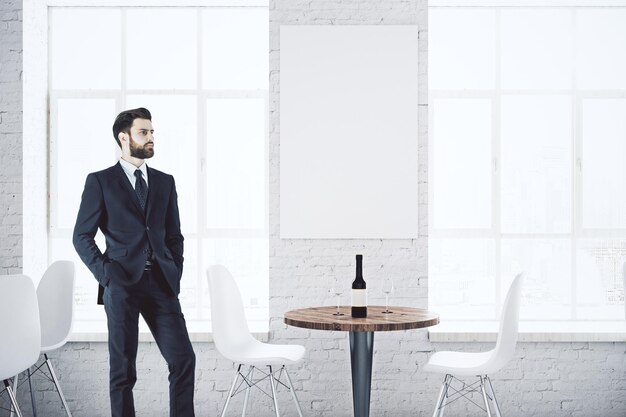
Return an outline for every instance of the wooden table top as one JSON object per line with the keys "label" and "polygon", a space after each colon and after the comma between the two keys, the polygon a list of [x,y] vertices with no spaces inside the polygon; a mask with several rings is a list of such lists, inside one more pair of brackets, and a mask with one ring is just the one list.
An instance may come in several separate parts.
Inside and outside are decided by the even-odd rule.
{"label": "wooden table top", "polygon": [[428,327],[439,323],[439,316],[426,310],[407,307],[389,306],[390,314],[384,314],[385,306],[368,306],[368,318],[351,318],[351,306],[341,306],[339,311],[345,315],[339,316],[332,315],[336,312],[336,306],[325,306],[293,310],[287,312],[284,316],[284,322],[288,325],[305,328],[321,330],[361,332],[405,330]]}

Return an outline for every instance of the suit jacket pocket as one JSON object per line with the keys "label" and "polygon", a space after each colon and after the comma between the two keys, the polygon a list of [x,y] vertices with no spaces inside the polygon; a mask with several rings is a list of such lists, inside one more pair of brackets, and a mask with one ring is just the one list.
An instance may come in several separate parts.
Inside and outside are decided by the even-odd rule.
{"label": "suit jacket pocket", "polygon": [[118,262],[113,260],[114,261],[109,262],[105,264],[105,278],[107,282],[107,286],[112,282],[120,282],[126,280],[126,274],[123,268]]}
{"label": "suit jacket pocket", "polygon": [[115,249],[107,252],[106,255],[111,260],[127,256],[127,252],[128,252],[126,248],[122,248],[118,249]]}
{"label": "suit jacket pocket", "polygon": [[165,257],[171,260],[172,260],[178,271],[178,279],[180,280],[182,276],[182,265],[181,265],[178,263],[169,249],[165,248],[164,253]]}

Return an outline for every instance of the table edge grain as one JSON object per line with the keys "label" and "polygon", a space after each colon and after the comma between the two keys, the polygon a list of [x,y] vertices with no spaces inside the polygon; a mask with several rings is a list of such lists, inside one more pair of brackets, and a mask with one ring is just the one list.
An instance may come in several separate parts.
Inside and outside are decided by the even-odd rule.
{"label": "table edge grain", "polygon": [[[417,329],[433,326],[439,323],[439,316],[432,312],[422,309],[394,306],[388,307],[392,311],[397,311],[387,316],[368,314],[367,318],[360,319],[350,317],[350,307],[341,306],[340,310],[345,316],[335,317],[331,316],[337,307],[326,306],[297,309],[288,311],[284,315],[284,323],[291,326],[313,330],[336,331],[364,332],[383,331],[395,331]],[[303,314],[311,314],[324,315],[324,320],[307,319],[302,317]],[[368,306],[368,313],[373,310],[381,312],[385,308],[381,306]],[[415,317],[422,314],[423,318]]]}

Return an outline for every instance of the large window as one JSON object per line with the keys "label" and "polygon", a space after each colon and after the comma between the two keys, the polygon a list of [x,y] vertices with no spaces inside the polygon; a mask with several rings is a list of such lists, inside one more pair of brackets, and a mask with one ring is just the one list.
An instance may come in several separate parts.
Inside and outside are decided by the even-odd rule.
{"label": "large window", "polygon": [[509,7],[505,7],[429,7],[429,86],[430,92],[429,189],[429,304],[444,319],[495,320],[507,289],[516,273],[526,271],[521,319],[526,320],[615,320],[624,318],[624,282],[626,274],[626,7]]}
{"label": "large window", "polygon": [[[210,309],[205,271],[210,264],[226,264],[239,282],[252,330],[266,330],[268,326],[267,142],[269,17],[267,7],[51,7],[49,11],[49,76],[48,83],[50,112],[49,260],[72,259],[77,264],[76,319],[78,328],[87,331],[106,321],[102,307],[96,305],[97,283],[76,255],[71,242],[71,235],[87,173],[114,165],[121,155],[110,130],[115,116],[124,109],[146,107],[151,111],[155,130],[155,157],[146,161],[149,166],[174,175],[177,184],[182,230],[185,240],[185,263],[180,298],[191,330],[209,331]],[[99,235],[97,241],[101,249],[105,249],[103,237]]]}

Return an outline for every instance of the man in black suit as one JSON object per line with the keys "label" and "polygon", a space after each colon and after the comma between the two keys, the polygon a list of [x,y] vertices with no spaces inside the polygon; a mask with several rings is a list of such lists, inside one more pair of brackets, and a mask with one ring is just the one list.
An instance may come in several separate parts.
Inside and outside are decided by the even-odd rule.
{"label": "man in black suit", "polygon": [[[73,235],[74,246],[80,257],[94,275],[99,284],[99,302],[104,304],[108,322],[110,365],[110,396],[112,417],[134,417],[135,413],[132,389],[136,381],[136,359],[138,343],[138,325],[139,313],[144,317],[169,368],[170,394],[170,417],[194,417],[193,395],[194,390],[195,355],[188,334],[178,297],[183,266],[183,237],[181,233],[176,189],[173,176],[145,166],[144,160],[154,156],[153,131],[150,112],[145,107],[121,112],[113,124],[113,135],[122,151],[122,159],[112,167],[88,175]],[[99,227],[106,239],[106,249],[103,254],[93,239]]]}

